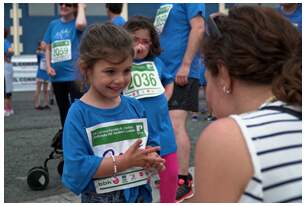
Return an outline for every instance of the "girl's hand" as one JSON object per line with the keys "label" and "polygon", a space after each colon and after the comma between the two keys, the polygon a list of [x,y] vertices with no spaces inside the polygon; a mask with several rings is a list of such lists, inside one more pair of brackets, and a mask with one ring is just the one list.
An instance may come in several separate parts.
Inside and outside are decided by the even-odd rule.
{"label": "girl's hand", "polygon": [[47,71],[48,75],[52,77],[55,76],[56,76],[56,74],[55,70],[51,67],[47,67]]}
{"label": "girl's hand", "polygon": [[145,149],[141,149],[140,146],[142,142],[143,141],[139,139],[132,145],[129,148],[122,156],[121,158],[121,162],[125,162],[122,164],[126,164],[126,169],[130,168],[131,167],[146,167],[147,163],[151,165],[153,163],[155,164],[160,163],[164,163],[165,160],[159,157],[153,156],[152,157],[151,153],[156,153],[156,151],[160,150],[160,147],[150,147]]}
{"label": "girl's hand", "polygon": [[[150,162],[147,163],[145,167],[146,170],[157,170],[158,172],[162,171],[166,168],[165,165],[165,160],[158,155],[158,153],[154,152],[153,152],[149,154],[148,155],[150,159]],[[151,148],[149,145],[147,148]]]}
{"label": "girl's hand", "polygon": [[146,49],[144,45],[140,44],[138,44],[135,46],[134,47],[134,48],[135,53],[134,58],[138,59],[136,58],[142,58],[141,55],[145,50]]}
{"label": "girl's hand", "polygon": [[78,3],[78,8],[79,8],[82,7],[80,8],[86,9],[86,4],[84,3]]}

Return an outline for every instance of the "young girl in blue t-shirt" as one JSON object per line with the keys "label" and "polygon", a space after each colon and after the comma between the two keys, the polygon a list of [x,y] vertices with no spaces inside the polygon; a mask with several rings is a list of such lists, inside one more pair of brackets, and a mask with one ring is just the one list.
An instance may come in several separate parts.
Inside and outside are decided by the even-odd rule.
{"label": "young girl in blue t-shirt", "polygon": [[[46,109],[51,109],[48,104],[49,104],[49,94],[48,89],[50,78],[48,74],[47,75],[46,67],[45,50],[45,46],[44,42],[40,41],[38,44],[37,50],[36,51],[38,67],[36,75],[36,90],[34,96],[34,101],[35,109],[39,110]],[[41,88],[43,85],[43,89],[44,103],[42,107],[40,104],[40,100]]]}
{"label": "young girl in blue t-shirt", "polygon": [[151,124],[147,121],[145,112],[141,104],[134,98],[121,96],[123,89],[129,85],[131,78],[131,69],[134,52],[132,45],[132,40],[128,33],[123,29],[110,24],[92,24],[85,33],[80,44],[80,50],[79,67],[87,82],[90,86],[88,90],[80,99],[75,101],[70,108],[65,123],[63,136],[64,166],[62,180],[65,186],[76,194],[81,194],[82,202],[152,202],[151,188],[148,182],[148,170],[157,169],[158,171],[164,169],[164,160],[155,152],[159,150],[159,139],[147,132]]}
{"label": "young girl in blue t-shirt", "polygon": [[149,120],[150,120],[152,130],[149,130],[151,134],[159,138],[161,147],[160,154],[166,161],[165,166],[167,168],[159,173],[160,179],[160,202],[175,202],[176,197],[178,170],[178,162],[176,152],[176,142],[168,110],[168,104],[167,100],[171,97],[173,88],[173,77],[165,71],[165,67],[162,61],[157,57],[161,52],[158,35],[152,23],[145,17],[137,16],[132,18],[125,24],[125,28],[131,33],[134,39],[134,49],[136,53],[134,58],[134,62],[132,68],[132,80],[129,86],[124,92],[125,95],[134,97],[140,101],[145,109]]}

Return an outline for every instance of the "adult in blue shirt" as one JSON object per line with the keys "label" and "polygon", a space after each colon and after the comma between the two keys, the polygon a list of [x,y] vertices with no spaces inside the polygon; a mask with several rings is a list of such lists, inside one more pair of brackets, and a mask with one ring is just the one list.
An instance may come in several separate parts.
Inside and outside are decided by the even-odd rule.
{"label": "adult in blue shirt", "polygon": [[81,4],[59,3],[60,11],[60,18],[53,20],[49,25],[44,37],[44,41],[46,44],[46,57],[47,71],[51,78],[52,86],[60,113],[61,123],[62,127],[63,127],[68,110],[74,99],[81,97],[80,84],[79,85],[80,76],[77,68],[76,68],[79,51],[78,49],[81,35],[87,23],[86,21],[85,12],[86,4]]}
{"label": "adult in blue shirt", "polygon": [[298,3],[282,3],[277,9],[281,14],[288,18],[293,25],[296,26],[296,27],[301,34],[302,30],[302,4]]}
{"label": "adult in blue shirt", "polygon": [[123,26],[124,25],[126,21],[121,15],[122,10],[123,6],[123,4],[121,3],[106,3],[105,8],[106,6],[107,14],[107,15],[112,24],[119,26]]}
{"label": "adult in blue shirt", "polygon": [[188,173],[190,149],[190,142],[186,127],[186,124],[188,111],[198,112],[199,69],[200,56],[198,52],[200,43],[204,34],[204,17],[205,4],[168,4],[162,4],[157,12],[154,24],[157,30],[160,34],[160,39],[162,50],[160,57],[165,64],[167,69],[173,76],[175,80],[173,95],[169,101],[169,107],[171,119],[175,133],[178,150],[177,150],[179,162],[179,177],[176,201],[180,202],[187,198],[190,198],[193,194],[191,185],[192,177]]}

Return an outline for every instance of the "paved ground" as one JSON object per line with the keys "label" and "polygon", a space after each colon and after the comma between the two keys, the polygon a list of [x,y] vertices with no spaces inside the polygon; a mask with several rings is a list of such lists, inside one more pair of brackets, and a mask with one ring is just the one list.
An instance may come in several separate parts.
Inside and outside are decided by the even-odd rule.
{"label": "paved ground", "polygon": [[[49,155],[52,150],[50,146],[51,140],[54,135],[58,130],[60,123],[57,107],[53,105],[51,111],[35,111],[33,104],[33,92],[19,92],[13,94],[15,115],[9,117],[5,117],[4,124],[4,203],[25,202],[38,202],[42,203],[51,202],[79,202],[79,198],[70,192],[61,185],[60,178],[57,172],[57,164],[60,162],[56,160],[51,160],[48,164],[49,178],[50,180],[47,188],[42,191],[32,191],[27,184],[27,173],[33,166],[42,166],[44,161]],[[193,166],[193,157],[196,140],[202,129],[208,124],[204,119],[204,115],[201,113],[199,121],[195,122],[188,121],[187,126],[191,136],[192,145],[191,158],[191,166]],[[199,95],[201,103],[200,108],[203,110],[205,103],[203,103],[203,95]],[[158,202],[158,193],[154,190],[154,199]]]}

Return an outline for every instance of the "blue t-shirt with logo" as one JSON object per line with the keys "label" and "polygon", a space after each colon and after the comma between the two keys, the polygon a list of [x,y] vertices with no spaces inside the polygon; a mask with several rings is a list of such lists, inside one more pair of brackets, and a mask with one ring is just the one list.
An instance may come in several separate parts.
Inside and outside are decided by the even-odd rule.
{"label": "blue t-shirt with logo", "polygon": [[[121,101],[119,105],[113,108],[107,109],[101,109],[85,103],[80,100],[76,100],[69,109],[65,123],[63,133],[64,168],[63,170],[62,181],[64,185],[77,195],[86,192],[95,192],[95,188],[93,178],[99,166],[103,159],[102,157],[95,156],[93,150],[90,145],[86,130],[88,128],[97,125],[97,124],[123,120],[146,118],[146,114],[144,109],[138,100],[129,97],[121,96]],[[140,195],[144,196],[146,202],[152,201],[150,185],[144,185],[124,190],[124,195],[127,202],[135,202],[136,198]],[[150,134],[150,127],[149,132],[147,145],[154,146],[159,146],[159,140]],[[148,119],[148,128],[151,125]]]}
{"label": "blue t-shirt with logo", "polygon": [[116,17],[112,19],[112,24],[119,26],[123,26],[125,24],[126,20],[121,16],[116,16]]}
{"label": "blue t-shirt with logo", "polygon": [[284,11],[282,6],[279,6],[277,9],[281,14],[288,18],[293,25],[297,28],[299,32],[302,32],[302,4],[298,4],[296,10],[291,13],[288,13]]}
{"label": "blue t-shirt with logo", "polygon": [[[51,59],[51,66],[56,70],[56,76],[51,78],[51,82],[72,81],[80,79],[80,75],[79,70],[77,66],[77,60],[79,57],[79,47],[80,39],[82,31],[77,30],[75,24],[76,20],[75,19],[68,22],[63,22],[60,18],[52,21],[49,25],[47,30],[44,36],[44,40],[43,41],[50,45],[54,44],[59,45],[58,49],[53,52],[51,47],[51,56],[59,54],[62,55],[64,52],[65,58],[52,63]],[[70,55],[66,54],[70,52]],[[70,56],[68,59],[67,56]]]}
{"label": "blue t-shirt with logo", "polygon": [[[142,104],[145,109],[148,119],[151,124],[150,130],[149,131],[151,135],[159,139],[160,139],[160,148],[161,146],[160,155],[163,156],[172,153],[176,152],[177,147],[174,133],[168,109],[168,102],[166,96],[163,94],[157,96],[138,99]],[[170,74],[165,71],[165,66],[162,61],[158,58],[154,58],[153,61],[156,67],[161,81],[164,86],[173,82],[173,78]],[[137,64],[143,61],[135,60]]]}
{"label": "blue t-shirt with logo", "polygon": [[[187,47],[189,35],[191,28],[190,21],[195,17],[199,15],[204,18],[205,12],[205,3],[200,4],[192,3],[193,4],[183,3],[174,3],[172,8],[167,19],[164,27],[160,35],[160,43],[162,48],[162,52],[160,56],[161,60],[165,63],[166,67],[174,77],[179,69],[181,64]],[[200,54],[201,53],[197,52],[193,60],[190,68],[189,77],[199,79],[199,68]]]}

